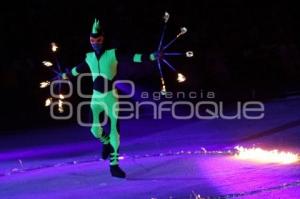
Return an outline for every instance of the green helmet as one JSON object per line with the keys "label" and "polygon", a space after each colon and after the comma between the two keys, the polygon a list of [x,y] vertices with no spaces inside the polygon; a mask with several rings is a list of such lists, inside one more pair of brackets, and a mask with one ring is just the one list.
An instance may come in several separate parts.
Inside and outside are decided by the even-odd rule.
{"label": "green helmet", "polygon": [[99,20],[95,18],[92,28],[91,35],[93,37],[97,37],[104,34],[101,26]]}

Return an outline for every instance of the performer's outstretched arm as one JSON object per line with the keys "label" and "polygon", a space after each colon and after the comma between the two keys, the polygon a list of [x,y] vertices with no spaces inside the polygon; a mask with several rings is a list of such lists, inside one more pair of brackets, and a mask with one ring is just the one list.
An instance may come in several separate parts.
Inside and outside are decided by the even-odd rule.
{"label": "performer's outstretched arm", "polygon": [[90,71],[88,64],[87,65],[86,61],[83,61],[83,62],[74,67],[69,71],[68,71],[62,75],[63,77],[63,79],[71,79],[78,76],[79,74],[84,73],[89,73]]}
{"label": "performer's outstretched arm", "polygon": [[123,63],[123,62],[130,63],[143,63],[151,61],[155,61],[156,59],[156,54],[154,53],[143,53],[145,54],[139,53],[130,53],[126,52],[123,50],[117,49],[116,52],[116,58],[118,62]]}
{"label": "performer's outstretched arm", "polygon": [[[149,67],[153,65],[152,63],[156,60],[156,57],[154,53],[143,53],[145,54],[137,53],[130,53],[121,49],[117,49],[116,48],[115,53],[116,60],[118,64],[118,71],[116,79],[131,79],[137,77],[139,77],[145,75],[145,73],[152,73],[152,70],[156,68],[154,67]],[[144,65],[141,69],[139,65]]]}

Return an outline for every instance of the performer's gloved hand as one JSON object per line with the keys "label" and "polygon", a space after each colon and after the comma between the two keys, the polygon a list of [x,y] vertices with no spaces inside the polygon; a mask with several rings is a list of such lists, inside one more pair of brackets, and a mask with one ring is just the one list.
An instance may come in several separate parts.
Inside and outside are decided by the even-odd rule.
{"label": "performer's gloved hand", "polygon": [[69,80],[71,76],[70,75],[70,70],[71,69],[67,68],[66,67],[65,72],[62,72],[59,74],[61,78],[65,80]]}
{"label": "performer's gloved hand", "polygon": [[154,61],[158,59],[159,55],[160,54],[156,51],[154,52],[149,55],[149,59],[152,61]]}
{"label": "performer's gloved hand", "polygon": [[65,81],[66,79],[67,81],[68,77],[66,73],[62,73],[62,77]]}
{"label": "performer's gloved hand", "polygon": [[67,80],[69,79],[66,73],[59,73],[59,75],[62,79]]}

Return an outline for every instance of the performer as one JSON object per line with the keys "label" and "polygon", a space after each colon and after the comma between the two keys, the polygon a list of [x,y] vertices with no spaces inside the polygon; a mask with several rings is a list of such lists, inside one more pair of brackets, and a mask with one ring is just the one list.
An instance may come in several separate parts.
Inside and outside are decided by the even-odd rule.
{"label": "performer", "polygon": [[[103,29],[100,25],[99,20],[95,19],[90,36],[90,43],[94,51],[92,52],[88,52],[85,59],[82,63],[71,69],[70,72],[62,74],[64,79],[75,77],[82,73],[91,72],[93,83],[93,92],[90,106],[92,111],[93,121],[91,128],[91,132],[95,138],[100,140],[103,145],[102,152],[102,158],[105,159],[110,158],[110,171],[112,176],[122,178],[126,177],[125,173],[119,166],[118,158],[119,154],[120,138],[118,124],[118,92],[116,88],[113,88],[113,83],[116,79],[118,72],[118,63],[127,59],[125,57],[118,49],[107,49],[105,46],[105,39]],[[129,60],[136,63],[141,63],[145,61],[152,61],[156,60],[155,52],[146,56],[137,53],[129,56]],[[99,120],[99,115],[104,112],[110,121],[110,131],[107,135],[103,130],[103,129]],[[104,88],[105,84],[109,88]]]}

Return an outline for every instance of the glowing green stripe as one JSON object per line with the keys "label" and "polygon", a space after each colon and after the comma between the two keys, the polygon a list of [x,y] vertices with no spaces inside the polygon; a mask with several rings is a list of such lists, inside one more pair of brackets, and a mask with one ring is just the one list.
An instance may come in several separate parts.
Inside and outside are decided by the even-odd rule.
{"label": "glowing green stripe", "polygon": [[142,54],[135,54],[133,58],[133,61],[139,63],[143,62],[142,61]]}
{"label": "glowing green stripe", "polygon": [[71,72],[73,76],[75,76],[79,75],[79,74],[76,69],[76,67],[74,67]]}

